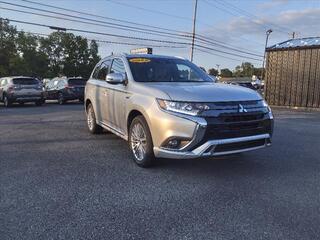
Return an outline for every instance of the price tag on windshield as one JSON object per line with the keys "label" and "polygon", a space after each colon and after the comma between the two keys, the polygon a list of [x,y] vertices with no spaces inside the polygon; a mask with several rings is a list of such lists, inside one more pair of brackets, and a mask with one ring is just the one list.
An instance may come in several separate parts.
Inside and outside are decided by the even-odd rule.
{"label": "price tag on windshield", "polygon": [[150,59],[146,58],[133,58],[129,60],[130,62],[135,63],[147,63],[151,61]]}

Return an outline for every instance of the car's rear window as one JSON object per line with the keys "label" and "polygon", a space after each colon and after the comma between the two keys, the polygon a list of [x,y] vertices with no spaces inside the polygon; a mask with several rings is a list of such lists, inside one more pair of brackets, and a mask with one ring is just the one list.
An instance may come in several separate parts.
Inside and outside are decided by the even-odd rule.
{"label": "car's rear window", "polygon": [[68,85],[86,85],[87,80],[85,79],[81,79],[78,78],[74,79],[69,79],[68,81]]}
{"label": "car's rear window", "polygon": [[37,79],[33,78],[16,78],[14,79],[13,80],[13,84],[20,85],[35,85],[39,84],[39,81]]}

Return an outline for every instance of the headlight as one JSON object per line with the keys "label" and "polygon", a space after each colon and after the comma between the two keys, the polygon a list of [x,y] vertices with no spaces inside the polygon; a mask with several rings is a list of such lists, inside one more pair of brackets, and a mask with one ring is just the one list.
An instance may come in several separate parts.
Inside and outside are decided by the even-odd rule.
{"label": "headlight", "polygon": [[157,99],[158,105],[159,105],[161,109],[173,112],[181,113],[189,115],[195,116],[204,111],[210,109],[208,108],[210,107],[203,103],[195,103],[185,102],[171,101],[167,100]]}
{"label": "headlight", "polygon": [[262,100],[263,107],[266,107],[268,110],[270,119],[273,119],[274,118],[272,112],[271,108],[270,107],[266,101],[264,100]]}

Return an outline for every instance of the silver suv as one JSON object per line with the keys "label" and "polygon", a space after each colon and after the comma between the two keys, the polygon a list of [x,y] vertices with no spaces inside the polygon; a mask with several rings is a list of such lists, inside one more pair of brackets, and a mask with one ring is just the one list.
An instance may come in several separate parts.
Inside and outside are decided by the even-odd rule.
{"label": "silver suv", "polygon": [[0,101],[4,102],[5,107],[10,107],[13,103],[17,102],[18,103],[23,104],[27,102],[35,102],[36,105],[42,105],[45,101],[43,93],[42,85],[40,81],[31,77],[18,76],[14,77],[5,77],[0,79]]}
{"label": "silver suv", "polygon": [[153,164],[155,158],[192,158],[232,154],[262,148],[270,145],[273,128],[273,117],[269,107],[259,94],[252,90],[242,87],[216,83],[205,72],[189,61],[181,58],[151,55],[113,55],[104,59],[98,63],[86,85],[85,94],[85,105],[87,116],[87,125],[91,133],[98,133],[105,129],[128,141],[134,160],[139,166],[146,167]]}

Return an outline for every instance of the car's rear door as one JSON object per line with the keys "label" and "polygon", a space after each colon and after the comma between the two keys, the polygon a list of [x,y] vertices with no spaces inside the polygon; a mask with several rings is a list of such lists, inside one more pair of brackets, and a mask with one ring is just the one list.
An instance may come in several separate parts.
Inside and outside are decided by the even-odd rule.
{"label": "car's rear door", "polygon": [[110,116],[111,96],[112,92],[110,92],[109,85],[106,81],[106,77],[109,72],[111,63],[111,59],[105,59],[97,68],[94,72],[91,80],[93,84],[90,87],[90,94],[94,100],[93,104],[94,104],[95,113],[98,121],[109,127],[112,127],[110,121]]}
{"label": "car's rear door", "polygon": [[4,99],[3,98],[4,87],[6,84],[7,80],[5,78],[1,78],[3,79],[0,79],[0,101]]}

